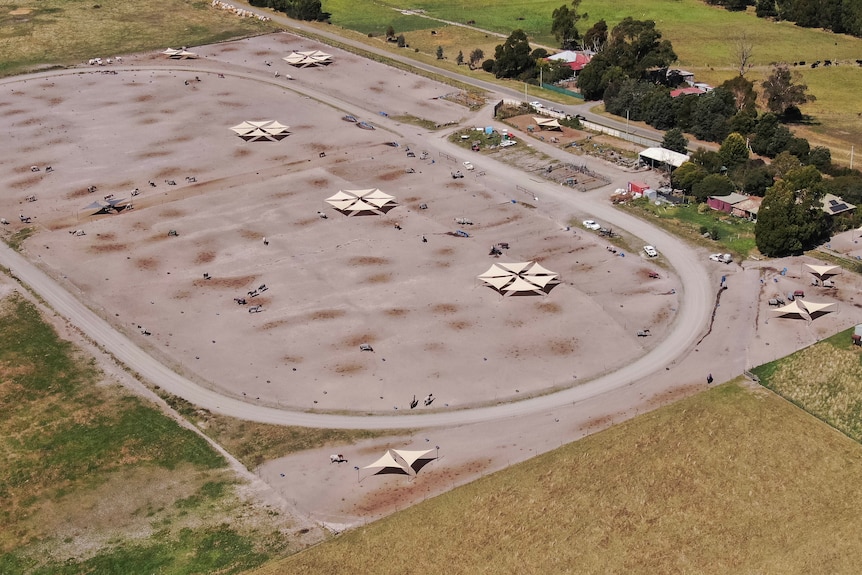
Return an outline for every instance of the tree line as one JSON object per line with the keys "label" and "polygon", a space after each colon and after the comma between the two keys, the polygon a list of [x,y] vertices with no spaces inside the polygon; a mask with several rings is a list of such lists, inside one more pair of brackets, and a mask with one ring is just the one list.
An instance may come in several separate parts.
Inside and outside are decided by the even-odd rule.
{"label": "tree line", "polygon": [[706,4],[720,6],[732,11],[744,11],[754,5],[756,17],[792,22],[801,27],[810,28],[821,28],[836,33],[862,37],[862,3],[856,0],[705,0]]}
{"label": "tree line", "polygon": [[319,21],[324,22],[329,20],[331,14],[322,10],[321,0],[249,0],[249,4],[253,6],[269,8],[284,13],[289,17],[294,19],[306,21]]}

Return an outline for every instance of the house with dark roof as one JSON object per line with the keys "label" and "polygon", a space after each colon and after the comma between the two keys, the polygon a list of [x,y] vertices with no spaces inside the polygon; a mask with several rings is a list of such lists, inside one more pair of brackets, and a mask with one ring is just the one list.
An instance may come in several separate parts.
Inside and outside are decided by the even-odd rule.
{"label": "house with dark roof", "polygon": [[839,197],[832,194],[826,194],[822,200],[822,207],[823,211],[830,215],[836,215],[854,210],[856,206],[844,201]]}

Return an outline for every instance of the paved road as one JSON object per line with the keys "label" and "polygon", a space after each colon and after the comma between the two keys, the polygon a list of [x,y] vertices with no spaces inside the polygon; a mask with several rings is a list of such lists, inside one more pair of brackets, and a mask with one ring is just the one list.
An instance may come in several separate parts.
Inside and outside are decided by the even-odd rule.
{"label": "paved road", "polygon": [[[659,247],[663,255],[676,269],[681,281],[680,293],[681,303],[671,334],[654,349],[626,367],[583,384],[556,393],[507,404],[464,410],[405,415],[340,415],[300,412],[253,404],[221,395],[218,391],[204,387],[170,370],[84,305],[55,281],[5,244],[0,249],[0,263],[45,300],[50,306],[118,360],[150,383],[213,412],[256,422],[326,428],[387,429],[461,425],[536,413],[606,394],[664,369],[678,360],[689,350],[703,331],[712,309],[714,294],[700,258],[693,250],[666,233],[611,206],[602,192],[582,193],[548,182],[538,182],[532,176],[486,157],[470,156],[477,170],[485,170],[511,189],[519,185],[533,192],[544,201],[551,201],[571,211],[580,211],[620,229],[625,230]],[[456,157],[464,153],[462,149],[448,142],[437,133],[421,136],[429,151],[443,151]],[[348,109],[355,106],[346,102],[339,102],[308,87],[290,86],[337,107]],[[536,142],[536,146],[552,156],[571,158],[564,151]],[[404,128],[382,117],[376,122],[396,132]],[[616,172],[616,184],[624,183],[627,174]],[[273,81],[250,73],[248,77],[260,81]],[[600,170],[606,173],[613,168],[605,166]]]}

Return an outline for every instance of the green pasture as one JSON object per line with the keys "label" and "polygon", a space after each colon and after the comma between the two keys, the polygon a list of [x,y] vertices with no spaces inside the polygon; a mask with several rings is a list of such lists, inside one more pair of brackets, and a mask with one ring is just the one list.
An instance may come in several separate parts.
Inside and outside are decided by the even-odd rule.
{"label": "green pasture", "polygon": [[141,0],[135,3],[116,0],[41,0],[37,2],[24,0],[20,2],[0,2],[0,76],[11,75],[47,66],[75,64],[96,57],[106,58],[135,52],[212,43],[230,38],[251,35],[276,30],[272,24],[240,18],[225,11],[212,8],[207,0]]}
{"label": "green pasture", "polygon": [[[745,257],[756,251],[753,222],[710,209],[699,208],[697,204],[687,204],[676,206],[663,205],[657,206],[646,200],[638,200],[623,208],[638,213],[650,221],[692,244],[704,247],[713,252],[731,253],[741,257]],[[718,233],[718,240],[704,238],[702,230]]]}
{"label": "green pasture", "polygon": [[[855,573],[862,548],[862,520],[854,504],[862,494],[862,447],[767,390],[733,382],[703,392],[429,500],[377,522],[258,569],[253,574],[363,572],[372,564],[375,574],[439,573],[443,565],[449,574],[640,573]],[[366,479],[382,482],[405,481],[393,475]]]}
{"label": "green pasture", "polygon": [[862,348],[852,345],[852,328],[782,359],[752,370],[761,379],[761,383],[858,442],[862,442]]}
{"label": "green pasture", "polygon": [[[3,462],[0,473],[0,573],[117,573],[237,573],[282,554],[292,544],[283,536],[275,537],[278,527],[263,510],[255,511],[237,497],[233,487],[237,480],[221,457],[205,440],[108,379],[75,346],[59,338],[53,328],[43,320],[35,306],[15,294],[0,301],[0,452]],[[231,523],[238,516],[245,517],[241,523]]]}

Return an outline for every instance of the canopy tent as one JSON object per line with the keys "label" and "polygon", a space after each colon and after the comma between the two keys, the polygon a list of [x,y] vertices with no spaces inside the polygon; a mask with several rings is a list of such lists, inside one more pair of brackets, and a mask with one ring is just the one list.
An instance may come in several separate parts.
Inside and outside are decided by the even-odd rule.
{"label": "canopy tent", "polygon": [[111,199],[104,201],[95,201],[83,208],[85,210],[97,210],[90,215],[95,215],[106,214],[114,212],[119,212],[130,206],[126,203],[127,199]]}
{"label": "canopy tent", "polygon": [[389,449],[384,455],[374,462],[362,468],[365,469],[376,469],[373,475],[393,474],[414,476],[427,464],[437,458],[433,454],[435,450],[411,450]]}
{"label": "canopy tent", "polygon": [[333,62],[332,55],[316,50],[312,51],[294,52],[282,59],[295,67],[304,68],[311,66],[319,67],[328,65]]}
{"label": "canopy tent", "polygon": [[364,467],[363,469],[378,469],[374,473],[374,475],[387,474],[393,474],[410,475],[406,467],[400,462],[395,459],[390,450],[387,450],[385,454],[376,461]]}
{"label": "canopy tent", "polygon": [[780,316],[795,315],[803,319],[812,320],[827,313],[837,311],[837,303],[833,302],[831,303],[813,302],[805,300],[797,299],[784,306],[774,309],[773,313]]}
{"label": "canopy tent", "polygon": [[274,120],[265,120],[261,121],[245,121],[231,128],[231,130],[246,141],[279,141],[290,135],[289,126],[284,125]]}
{"label": "canopy tent", "polygon": [[336,209],[349,216],[353,216],[361,213],[382,215],[391,209],[397,206],[394,196],[387,194],[376,188],[372,189],[358,190],[341,190],[325,200]]}
{"label": "canopy tent", "polygon": [[837,303],[833,302],[832,303],[812,302],[805,300],[800,300],[801,305],[805,308],[812,319],[831,312],[837,311]]}
{"label": "canopy tent", "polygon": [[522,262],[518,263],[495,263],[485,272],[477,278],[506,296],[515,295],[535,294],[542,295],[547,294],[554,286],[560,282],[558,274],[547,269],[536,262]]}
{"label": "canopy tent", "polygon": [[563,129],[556,118],[543,118],[534,116],[533,119],[536,124],[541,128],[546,129],[551,129],[560,131]]}
{"label": "canopy tent", "polygon": [[161,53],[165,55],[172,59],[193,59],[198,58],[198,55],[192,52],[188,51],[184,49],[176,49],[168,48]]}
{"label": "canopy tent", "polygon": [[824,279],[828,276],[837,275],[841,273],[841,267],[836,265],[821,265],[805,264],[809,271],[822,281]]}

